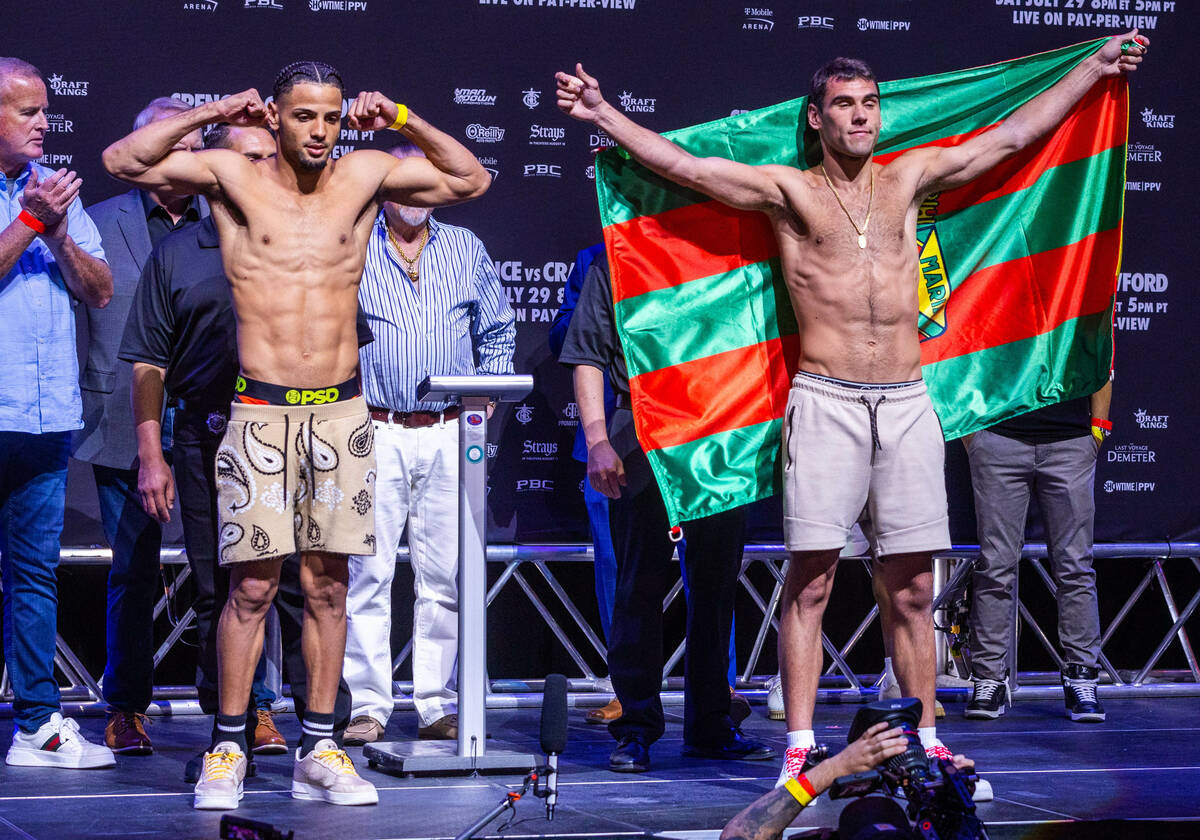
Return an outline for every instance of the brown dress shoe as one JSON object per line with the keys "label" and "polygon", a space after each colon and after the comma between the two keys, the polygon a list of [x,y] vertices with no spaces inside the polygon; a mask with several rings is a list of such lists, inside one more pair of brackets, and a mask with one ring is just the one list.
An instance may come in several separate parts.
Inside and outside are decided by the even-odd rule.
{"label": "brown dress shoe", "polygon": [[418,728],[418,738],[428,740],[456,740],[458,736],[458,714],[448,714],[429,725]]}
{"label": "brown dress shoe", "polygon": [[115,753],[126,755],[149,755],[153,753],[153,746],[143,726],[143,722],[150,722],[145,714],[109,710],[105,731],[105,743]]}
{"label": "brown dress shoe", "polygon": [[282,754],[287,752],[288,748],[286,740],[277,729],[270,710],[264,709],[258,709],[256,713],[257,719],[254,736],[253,753],[261,755],[268,754]]}
{"label": "brown dress shoe", "polygon": [[384,728],[373,718],[368,715],[361,715],[356,717],[351,721],[344,734],[344,744],[350,746],[360,746],[378,741],[384,732]]}
{"label": "brown dress shoe", "polygon": [[609,703],[602,707],[589,710],[585,716],[586,723],[600,725],[609,723],[620,718],[622,714],[622,708],[619,700],[614,697]]}

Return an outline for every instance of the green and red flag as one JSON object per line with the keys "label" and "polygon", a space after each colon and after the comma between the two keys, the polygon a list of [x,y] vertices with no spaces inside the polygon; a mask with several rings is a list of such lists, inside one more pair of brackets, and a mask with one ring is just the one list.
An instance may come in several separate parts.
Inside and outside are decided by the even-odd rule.
{"label": "green and red flag", "polygon": [[[1128,87],[1123,77],[1095,85],[1052,133],[964,187],[930,196],[919,212],[916,247],[920,249],[918,328],[921,334],[923,374],[949,440],[1039,407],[1094,392],[1107,380],[1112,356],[1112,305],[1120,260],[1128,119]],[[733,209],[653,174],[617,148],[597,158],[597,191],[611,269],[617,327],[630,373],[635,427],[658,481],[672,523],[715,513],[771,495],[778,488],[781,420],[800,352],[796,324],[780,271],[777,246],[766,214]],[[884,164],[910,148],[956,145],[995,126],[1098,49],[1102,40],[973,69],[881,84],[883,127],[875,158]],[[805,132],[805,97],[667,134],[695,156],[720,156],[751,164],[816,165],[820,150]]]}

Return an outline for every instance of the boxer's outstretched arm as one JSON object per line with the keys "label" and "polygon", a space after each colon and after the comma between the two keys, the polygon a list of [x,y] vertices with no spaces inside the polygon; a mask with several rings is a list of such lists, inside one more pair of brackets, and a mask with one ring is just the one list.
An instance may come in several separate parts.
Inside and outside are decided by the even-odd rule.
{"label": "boxer's outstretched arm", "polygon": [[175,146],[187,135],[212,123],[228,123],[239,126],[264,124],[265,108],[256,90],[251,90],[152,122],[110,145],[104,152],[102,157],[105,168],[113,176],[143,189],[154,190],[169,187],[178,194],[208,193],[218,185],[210,163],[214,157],[229,156],[229,151],[220,150],[198,153],[178,151]]}
{"label": "boxer's outstretched arm", "polygon": [[1142,61],[1150,41],[1136,30],[1113,36],[1096,52],[1081,62],[1052,87],[1016,110],[996,128],[952,148],[917,150],[897,160],[921,167],[918,195],[962,186],[990,169],[1009,156],[1033,143],[1060,123],[1071,109],[1095,83],[1103,79],[1134,72]]}
{"label": "boxer's outstretched arm", "polygon": [[597,80],[589,75],[577,63],[575,76],[561,71],[556,74],[558,107],[570,117],[596,125],[607,133],[637,161],[661,176],[737,208],[769,212],[786,208],[786,199],[776,180],[770,174],[770,167],[756,167],[717,157],[696,157],[662,136],[632,121],[602,98]]}
{"label": "boxer's outstretched arm", "polygon": [[[490,185],[491,177],[472,152],[448,134],[437,129],[416,114],[404,108],[405,116],[397,130],[421,149],[425,156],[397,159],[389,155],[377,159],[387,168],[378,192],[381,199],[411,206],[434,207],[449,205],[476,198],[484,194]],[[394,126],[402,107],[376,91],[359,93],[348,112],[348,124],[354,129],[380,131]]]}

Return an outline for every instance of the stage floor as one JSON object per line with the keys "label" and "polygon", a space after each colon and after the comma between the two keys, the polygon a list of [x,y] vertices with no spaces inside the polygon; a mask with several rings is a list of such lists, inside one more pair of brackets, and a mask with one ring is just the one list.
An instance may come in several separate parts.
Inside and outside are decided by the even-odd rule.
{"label": "stage floor", "polygon": [[[1032,837],[1037,825],[1066,820],[1200,820],[1200,700],[1195,698],[1105,699],[1108,721],[1100,725],[1073,724],[1064,717],[1061,701],[1025,700],[994,723],[963,720],[961,703],[947,703],[948,716],[938,732],[951,748],[971,755],[994,787],[995,801],[979,807],[993,837]],[[680,758],[682,707],[668,707],[668,734],[652,748],[653,770],[641,775],[617,775],[604,769],[613,742],[604,728],[585,724],[581,710],[571,710],[568,748],[561,763],[559,805],[554,823],[547,822],[542,802],[529,797],[516,804],[516,821],[500,836],[501,816],[481,836],[716,838],[725,821],[774,784],[779,762],[712,762]],[[217,838],[221,813],[193,811],[191,789],[182,779],[184,764],[207,739],[210,723],[200,716],[157,718],[149,730],[157,751],[151,757],[119,757],[116,770],[82,771],[0,767],[0,838]],[[452,838],[503,799],[521,780],[513,777],[403,778],[368,769],[358,748],[350,749],[362,774],[379,786],[380,805],[353,809],[290,799],[291,756],[258,757],[258,778],[247,779],[245,799],[236,814],[295,832],[296,839]],[[537,751],[539,712],[534,709],[490,712],[491,747]],[[856,707],[848,705],[820,705],[818,741],[841,744]],[[823,799],[801,815],[793,831],[836,825],[840,804]],[[784,724],[768,721],[760,701],[744,729],[783,748]],[[1200,823],[1150,827],[1103,836],[1200,837]],[[414,737],[415,714],[397,711],[388,728],[389,739]],[[101,738],[102,720],[90,717],[80,721],[87,736]],[[299,733],[294,716],[280,715],[280,729],[291,739]]]}

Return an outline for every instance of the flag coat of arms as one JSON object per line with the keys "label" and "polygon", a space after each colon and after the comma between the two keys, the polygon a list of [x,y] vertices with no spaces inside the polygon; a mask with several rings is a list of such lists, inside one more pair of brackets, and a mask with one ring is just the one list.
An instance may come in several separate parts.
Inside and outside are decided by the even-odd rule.
{"label": "flag coat of arms", "polygon": [[[923,373],[948,441],[1048,404],[1092,393],[1107,380],[1112,360],[1112,308],[1120,262],[1128,121],[1128,83],[1120,76],[1094,85],[1054,131],[965,186],[929,196],[921,206],[917,226],[919,312],[913,313],[922,341]],[[800,351],[796,322],[781,274],[775,237],[765,214],[731,208],[652,173],[619,149],[608,149],[597,157],[596,181],[605,241],[609,253],[616,320],[630,375],[635,427],[654,471],[672,524],[716,513],[769,496],[778,490],[781,422]],[[880,84],[883,124],[875,159],[883,165],[908,150],[924,146],[953,146],[989,130],[1027,101],[1048,89],[1104,43],[1098,40],[988,66]],[[724,157],[752,165],[783,164],[804,168],[819,164],[820,146],[806,127],[806,97],[665,134],[693,155]]]}

